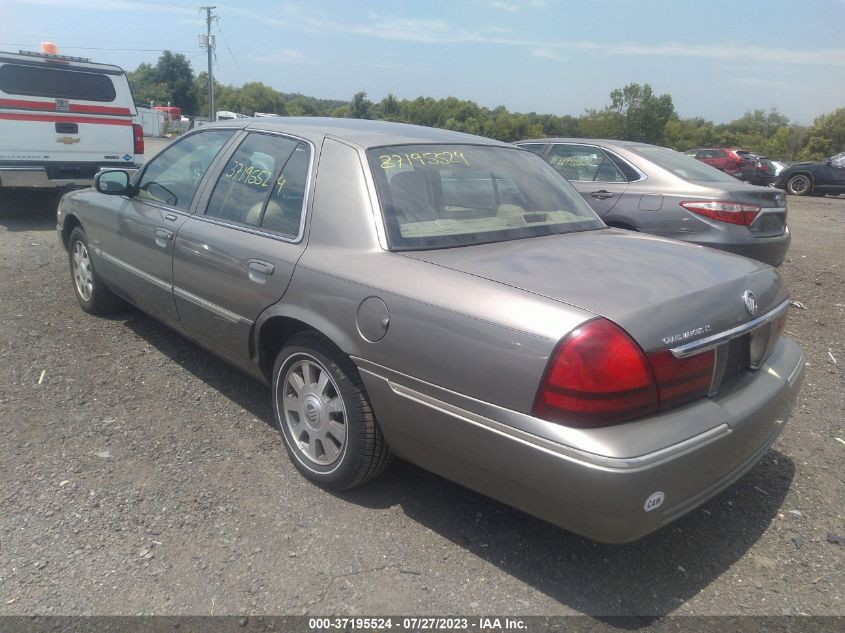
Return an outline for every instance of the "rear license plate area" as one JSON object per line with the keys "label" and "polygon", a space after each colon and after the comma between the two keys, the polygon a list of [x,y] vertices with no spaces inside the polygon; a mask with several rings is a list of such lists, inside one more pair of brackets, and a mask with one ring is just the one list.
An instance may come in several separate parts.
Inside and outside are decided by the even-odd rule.
{"label": "rear license plate area", "polygon": [[751,365],[751,346],[750,344],[751,334],[744,335],[730,340],[727,345],[727,359],[725,369],[722,380],[722,383],[749,369]]}

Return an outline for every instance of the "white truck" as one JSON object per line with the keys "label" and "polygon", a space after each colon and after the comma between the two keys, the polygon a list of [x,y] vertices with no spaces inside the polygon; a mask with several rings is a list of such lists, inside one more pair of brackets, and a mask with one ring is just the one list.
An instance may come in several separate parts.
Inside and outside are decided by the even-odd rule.
{"label": "white truck", "polygon": [[136,169],[143,163],[144,142],[142,126],[133,122],[136,111],[125,71],[116,66],[97,63],[81,58],[30,52],[9,53],[0,51],[0,192],[8,188],[32,188],[61,190],[91,185],[95,174],[102,168]]}

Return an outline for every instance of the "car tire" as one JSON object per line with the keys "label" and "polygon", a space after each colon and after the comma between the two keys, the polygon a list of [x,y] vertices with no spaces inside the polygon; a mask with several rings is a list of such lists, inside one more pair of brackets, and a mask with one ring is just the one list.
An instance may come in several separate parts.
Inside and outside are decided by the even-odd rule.
{"label": "car tire", "polygon": [[369,481],[382,473],[392,460],[392,454],[384,439],[357,369],[349,358],[325,337],[315,331],[298,333],[289,339],[276,358],[272,378],[272,394],[274,415],[290,459],[304,477],[323,488],[334,490],[345,490]]}
{"label": "car tire", "polygon": [[90,249],[85,232],[82,227],[76,226],[71,233],[68,242],[69,265],[73,290],[78,303],[85,312],[94,315],[106,315],[116,312],[124,306],[123,302],[112,293],[108,289],[97,274],[90,253]]}
{"label": "car tire", "polygon": [[786,185],[787,191],[791,194],[799,196],[807,195],[811,193],[813,188],[811,180],[809,176],[802,174],[798,174],[789,178]]}

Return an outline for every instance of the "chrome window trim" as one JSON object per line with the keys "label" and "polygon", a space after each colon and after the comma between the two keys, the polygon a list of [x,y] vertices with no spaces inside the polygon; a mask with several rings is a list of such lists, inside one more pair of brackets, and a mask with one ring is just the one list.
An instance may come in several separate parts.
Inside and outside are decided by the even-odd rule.
{"label": "chrome window trim", "polygon": [[682,358],[714,348],[723,343],[743,335],[764,324],[777,318],[787,311],[790,301],[787,299],[771,311],[744,324],[711,336],[669,349],[675,358]]}
{"label": "chrome window trim", "polygon": [[[207,216],[207,209],[222,174],[215,180],[201,213],[195,213],[194,218],[207,222],[240,230],[262,236],[293,244],[300,243],[304,236],[305,223],[312,197],[311,189],[314,177],[314,164],[316,156],[316,147],[310,140],[291,134],[281,132],[257,129],[246,127],[242,129],[246,134],[228,158],[230,159],[248,139],[250,134],[258,134],[282,137],[306,144],[309,148],[309,162],[306,181],[304,189],[305,193],[302,205],[298,233],[294,236],[287,236],[283,234],[258,227],[219,219],[214,216]],[[292,157],[293,151],[288,159]]]}

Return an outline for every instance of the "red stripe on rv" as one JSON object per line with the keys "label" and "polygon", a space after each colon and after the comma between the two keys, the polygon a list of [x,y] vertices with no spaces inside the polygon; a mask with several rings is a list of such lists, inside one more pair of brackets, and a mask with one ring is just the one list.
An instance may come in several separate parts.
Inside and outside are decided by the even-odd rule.
{"label": "red stripe on rv", "polygon": [[[0,99],[0,108],[7,108],[37,110],[56,111],[56,102],[32,101],[28,100]],[[106,106],[74,104],[70,104],[69,107],[70,112],[83,113],[122,115],[127,116],[131,114],[129,108]]]}
{"label": "red stripe on rv", "polygon": [[68,122],[86,124],[95,124],[125,126],[132,126],[132,119],[86,117],[63,115],[65,116],[34,114],[0,113],[0,119],[7,120],[50,122]]}

